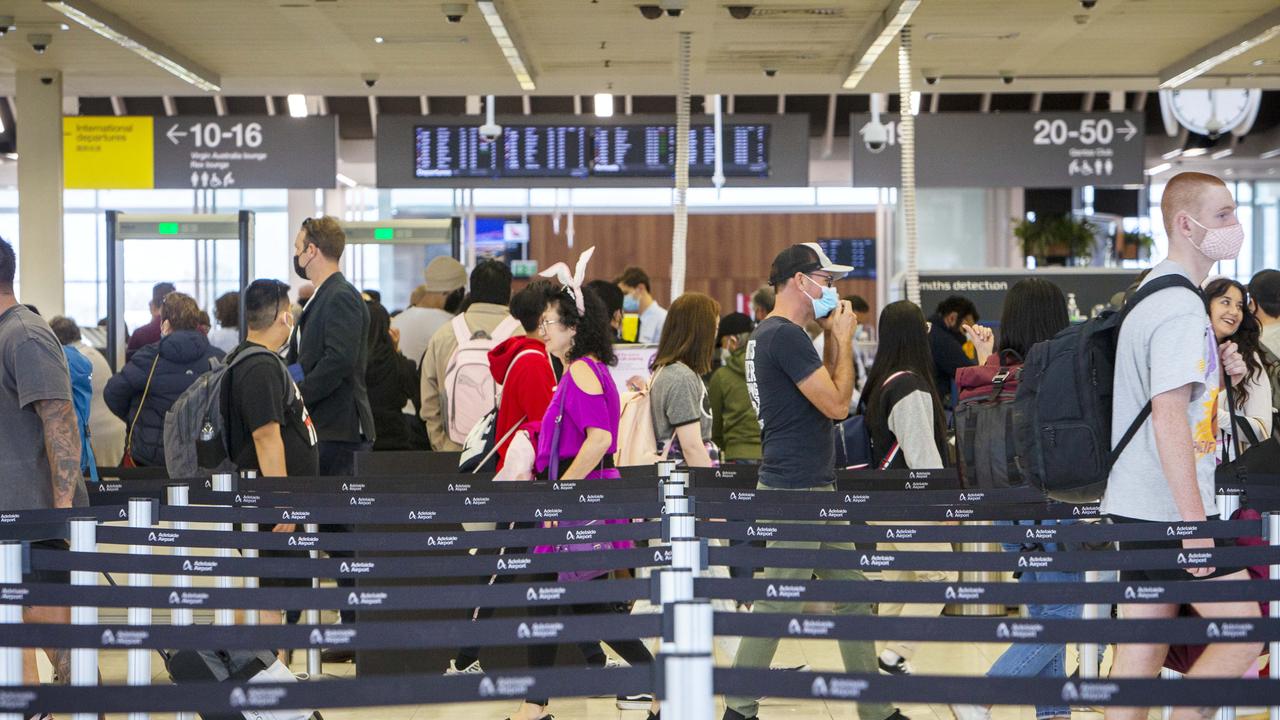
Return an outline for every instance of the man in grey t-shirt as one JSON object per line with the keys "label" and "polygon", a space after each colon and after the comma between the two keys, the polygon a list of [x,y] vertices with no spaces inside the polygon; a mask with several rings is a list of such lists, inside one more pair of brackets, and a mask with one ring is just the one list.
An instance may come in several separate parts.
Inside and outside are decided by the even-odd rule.
{"label": "man in grey t-shirt", "polygon": [[[10,244],[0,238],[0,511],[61,508],[88,505],[80,464],[81,440],[71,395],[69,371],[61,346],[45,321],[17,302],[13,287],[17,259]],[[24,607],[24,622],[66,624],[70,622],[69,608],[37,607]],[[46,651],[62,684],[70,680],[70,654],[65,648]],[[24,683],[39,684],[34,654],[30,649],[24,659]],[[67,581],[66,573],[30,574],[28,580],[48,582]],[[66,549],[65,539],[33,542],[34,547]]]}
{"label": "man in grey t-shirt", "polygon": [[[1112,468],[1102,508],[1116,521],[1199,522],[1215,515],[1214,472],[1217,452],[1216,421],[1222,382],[1238,383],[1244,378],[1245,364],[1234,342],[1217,346],[1202,300],[1189,290],[1169,287],[1136,307],[1124,321],[1117,346],[1111,442],[1116,443],[1147,403],[1151,402],[1151,415]],[[1235,204],[1225,184],[1213,175],[1181,172],[1165,186],[1161,207],[1169,244],[1168,258],[1156,267],[1146,281],[1178,272],[1200,286],[1216,262],[1236,257],[1245,236],[1235,214]],[[1261,643],[1211,644],[1186,674],[1190,677],[1241,677],[1261,653]],[[1167,644],[1118,644],[1111,674],[1112,678],[1150,678],[1155,676],[1168,652]],[[1246,572],[1195,566],[1189,569],[1124,572],[1121,580],[1156,582],[1193,579],[1247,579]],[[1201,617],[1254,618],[1260,615],[1257,602],[1193,603]],[[1127,604],[1119,606],[1122,619],[1166,619],[1178,616],[1178,604]],[[1166,543],[1120,543],[1120,551],[1162,546],[1197,551],[1214,547],[1213,539],[1188,539]],[[1108,707],[1105,720],[1146,720],[1146,707]],[[1211,717],[1216,709],[1183,707],[1174,709],[1173,720]]]}

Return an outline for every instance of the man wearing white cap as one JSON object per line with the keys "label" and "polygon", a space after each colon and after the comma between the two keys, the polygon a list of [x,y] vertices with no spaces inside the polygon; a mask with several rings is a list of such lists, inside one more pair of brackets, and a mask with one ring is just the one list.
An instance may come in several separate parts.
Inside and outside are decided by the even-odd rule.
{"label": "man wearing white cap", "polygon": [[399,349],[402,354],[419,366],[431,337],[454,316],[445,310],[446,302],[450,295],[465,287],[467,278],[464,266],[453,257],[441,256],[433,259],[424,271],[424,284],[414,293],[420,297],[415,303],[392,320],[391,327],[400,332]]}
{"label": "man wearing white cap", "polygon": [[[835,490],[833,421],[846,418],[854,387],[853,334],[857,319],[848,301],[841,301],[833,284],[853,269],[832,263],[815,242],[790,246],[775,257],[768,282],[777,290],[774,310],[756,327],[747,344],[745,363],[748,393],[760,419],[762,447],[759,488],[773,490]],[[744,637],[735,658],[734,668],[768,667],[778,646],[778,638]],[[839,641],[845,672],[867,674],[877,673],[874,644],[868,641]],[[859,720],[905,720],[904,716],[888,702],[858,702]],[[755,719],[759,704],[755,698],[728,696],[723,720]],[[763,578],[776,581],[807,582],[816,571],[812,568],[765,568]],[[769,541],[768,547],[802,550],[854,550],[850,543]],[[753,613],[800,612],[800,603],[765,599],[756,601]],[[822,580],[866,580],[858,570],[817,568],[816,573]],[[820,357],[804,328],[816,319],[825,334],[824,357]],[[838,614],[870,615],[869,603],[841,602],[834,607]]]}

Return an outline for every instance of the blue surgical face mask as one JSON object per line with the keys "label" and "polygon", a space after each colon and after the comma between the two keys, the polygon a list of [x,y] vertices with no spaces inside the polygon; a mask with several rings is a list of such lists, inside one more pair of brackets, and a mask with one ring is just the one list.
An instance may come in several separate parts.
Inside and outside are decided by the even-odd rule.
{"label": "blue surgical face mask", "polygon": [[805,278],[821,289],[822,293],[820,298],[810,298],[812,303],[816,319],[821,319],[826,317],[838,307],[839,303],[839,298],[837,289],[833,287],[823,287],[806,275]]}
{"label": "blue surgical face mask", "polygon": [[624,296],[623,311],[627,313],[635,313],[639,312],[639,300],[635,297],[631,295]]}

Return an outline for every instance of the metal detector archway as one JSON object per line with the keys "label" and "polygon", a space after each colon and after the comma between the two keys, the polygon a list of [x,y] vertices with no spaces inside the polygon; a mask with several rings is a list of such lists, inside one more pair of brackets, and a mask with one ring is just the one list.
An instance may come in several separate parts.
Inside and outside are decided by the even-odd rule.
{"label": "metal detector archway", "polygon": [[[236,214],[180,215],[176,214],[129,214],[119,211],[106,211],[107,255],[107,313],[108,317],[107,340],[108,361],[117,372],[124,364],[126,331],[124,317],[125,285],[124,242],[131,240],[237,240],[239,244],[239,278],[238,289],[242,292],[253,279],[254,239],[254,211],[241,210]],[[245,315],[241,311],[239,332],[242,340],[245,335]]]}
{"label": "metal detector archway", "polygon": [[[459,257],[460,243],[460,224],[457,218],[446,217],[442,218],[418,218],[381,221],[346,221],[341,223],[348,245],[409,246],[436,246],[441,253],[446,252],[455,259]],[[349,280],[358,287],[365,287],[363,264],[358,253],[352,253],[353,259]],[[414,269],[415,284],[422,282],[418,274],[423,268],[418,267]]]}

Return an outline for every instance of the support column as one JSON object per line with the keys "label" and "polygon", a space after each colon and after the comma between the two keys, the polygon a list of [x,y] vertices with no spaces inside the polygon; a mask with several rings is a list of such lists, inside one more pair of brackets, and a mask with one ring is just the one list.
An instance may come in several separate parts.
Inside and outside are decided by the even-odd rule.
{"label": "support column", "polygon": [[[18,134],[19,240],[17,250],[20,271],[21,301],[36,305],[47,319],[64,313],[63,216],[62,75],[56,70],[21,70],[16,73],[16,125],[21,129]],[[96,318],[77,318],[82,323],[92,322]]]}

